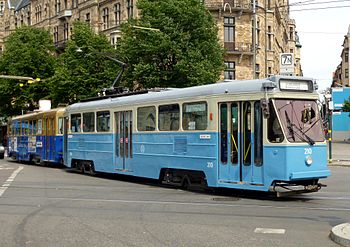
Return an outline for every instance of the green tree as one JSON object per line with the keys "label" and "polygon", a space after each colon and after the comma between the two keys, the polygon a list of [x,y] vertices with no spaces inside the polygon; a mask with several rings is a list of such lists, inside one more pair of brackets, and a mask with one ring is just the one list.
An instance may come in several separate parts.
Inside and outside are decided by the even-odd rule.
{"label": "green tree", "polygon": [[37,108],[39,99],[45,98],[48,94],[48,87],[45,79],[50,77],[54,74],[54,70],[56,61],[55,52],[50,33],[44,29],[40,29],[33,27],[25,26],[18,29],[14,32],[10,34],[5,43],[5,50],[0,57],[0,74],[4,75],[21,76],[44,79],[42,81],[31,83],[10,79],[0,79],[0,111],[4,116],[8,116],[18,114],[23,110],[32,110]]}
{"label": "green tree", "polygon": [[350,98],[349,96],[348,100],[345,100],[343,105],[342,110],[345,112],[350,112]]}
{"label": "green tree", "polygon": [[122,25],[122,37],[117,49],[119,54],[123,60],[127,61],[128,65],[128,69],[124,78],[128,87],[182,87],[213,83],[217,81],[223,68],[223,48],[220,46],[217,35],[217,27],[213,18],[209,12],[199,0],[167,0],[163,1],[155,0],[139,0],[137,6],[140,10],[140,18],[136,20],[132,20]]}
{"label": "green tree", "polygon": [[120,70],[120,66],[115,62],[108,59],[107,56],[114,56],[115,50],[109,43],[105,35],[95,34],[89,26],[85,23],[79,22],[75,22],[73,26],[73,32],[71,38],[68,42],[64,53],[60,55],[55,74],[50,80],[50,97],[54,106],[60,103],[72,103],[84,98],[95,96],[104,88],[110,87]]}

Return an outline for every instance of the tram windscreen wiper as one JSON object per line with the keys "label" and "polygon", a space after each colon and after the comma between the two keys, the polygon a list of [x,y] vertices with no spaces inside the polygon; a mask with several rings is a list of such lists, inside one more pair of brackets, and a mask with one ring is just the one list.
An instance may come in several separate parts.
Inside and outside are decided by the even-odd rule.
{"label": "tram windscreen wiper", "polygon": [[287,123],[287,126],[289,133],[291,136],[293,140],[294,141],[295,141],[295,137],[294,132],[291,121],[289,117],[287,112],[285,110],[285,115]]}
{"label": "tram windscreen wiper", "polygon": [[[285,114],[287,122],[287,127],[289,131],[289,132],[292,136],[292,137],[295,142],[295,138],[294,134],[298,136],[301,140],[309,143],[309,145],[314,145],[315,143],[315,141],[310,138],[303,130],[296,125],[292,123],[289,117],[287,112],[285,112]],[[294,132],[294,127],[300,134],[301,132],[301,135],[297,133]]]}

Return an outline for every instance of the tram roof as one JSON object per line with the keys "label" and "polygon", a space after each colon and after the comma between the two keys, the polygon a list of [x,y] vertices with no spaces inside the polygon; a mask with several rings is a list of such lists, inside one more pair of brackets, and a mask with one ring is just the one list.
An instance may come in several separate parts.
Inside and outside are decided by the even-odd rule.
{"label": "tram roof", "polygon": [[286,79],[300,81],[302,80],[307,81],[314,81],[310,78],[300,77],[292,77],[274,76],[265,79],[247,80],[226,80],[211,84],[204,85],[185,88],[174,88],[168,89],[158,92],[150,92],[143,94],[134,95],[112,98],[107,98],[99,100],[76,103],[67,107],[67,110],[96,109],[117,106],[121,106],[151,102],[166,100],[182,99],[210,95],[232,94],[259,93],[264,92],[266,83],[270,83],[274,87],[270,88],[270,92],[279,92],[279,83],[280,79]]}

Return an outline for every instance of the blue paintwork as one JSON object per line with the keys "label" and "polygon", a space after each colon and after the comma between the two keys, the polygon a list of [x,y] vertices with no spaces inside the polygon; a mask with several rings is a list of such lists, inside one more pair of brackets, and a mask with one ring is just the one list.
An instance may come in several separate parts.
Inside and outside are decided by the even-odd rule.
{"label": "blue paintwork", "polygon": [[[72,134],[68,140],[68,160],[66,165],[70,166],[72,158],[93,161],[95,170],[99,172],[116,173],[158,179],[162,168],[184,169],[188,170],[203,171],[206,176],[208,186],[268,191],[273,181],[287,181],[324,178],[329,176],[330,172],[327,166],[327,146],[323,144],[317,144],[313,146],[305,145],[275,145],[264,145],[263,165],[255,165],[252,151],[252,165],[242,165],[242,181],[239,177],[240,164],[233,165],[229,163],[224,165],[219,162],[219,153],[218,149],[219,133],[208,133],[202,132],[198,133],[155,133],[133,133],[133,158],[127,158],[127,166],[123,168],[123,160],[114,154],[116,136],[109,134]],[[313,164],[309,167],[305,162],[305,148],[312,152]],[[210,135],[210,139],[200,138],[201,135]],[[252,150],[254,150],[254,143],[252,142]]]}
{"label": "blue paintwork", "polygon": [[14,151],[14,138],[9,136],[8,144],[12,151],[9,154],[10,157],[14,157],[20,161],[30,161],[33,156],[39,156],[42,161],[46,161],[54,163],[59,163],[62,161],[63,153],[63,136],[36,136],[36,147],[33,151],[29,149],[29,138],[31,137],[25,136],[17,136],[17,151]]}

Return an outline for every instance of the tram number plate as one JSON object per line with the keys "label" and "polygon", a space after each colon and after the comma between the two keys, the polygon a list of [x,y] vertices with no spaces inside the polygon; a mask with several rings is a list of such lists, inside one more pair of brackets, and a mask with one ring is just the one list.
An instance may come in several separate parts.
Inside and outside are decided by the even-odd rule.
{"label": "tram number plate", "polygon": [[304,154],[307,155],[311,155],[312,153],[312,149],[310,148],[305,148],[304,150]]}

